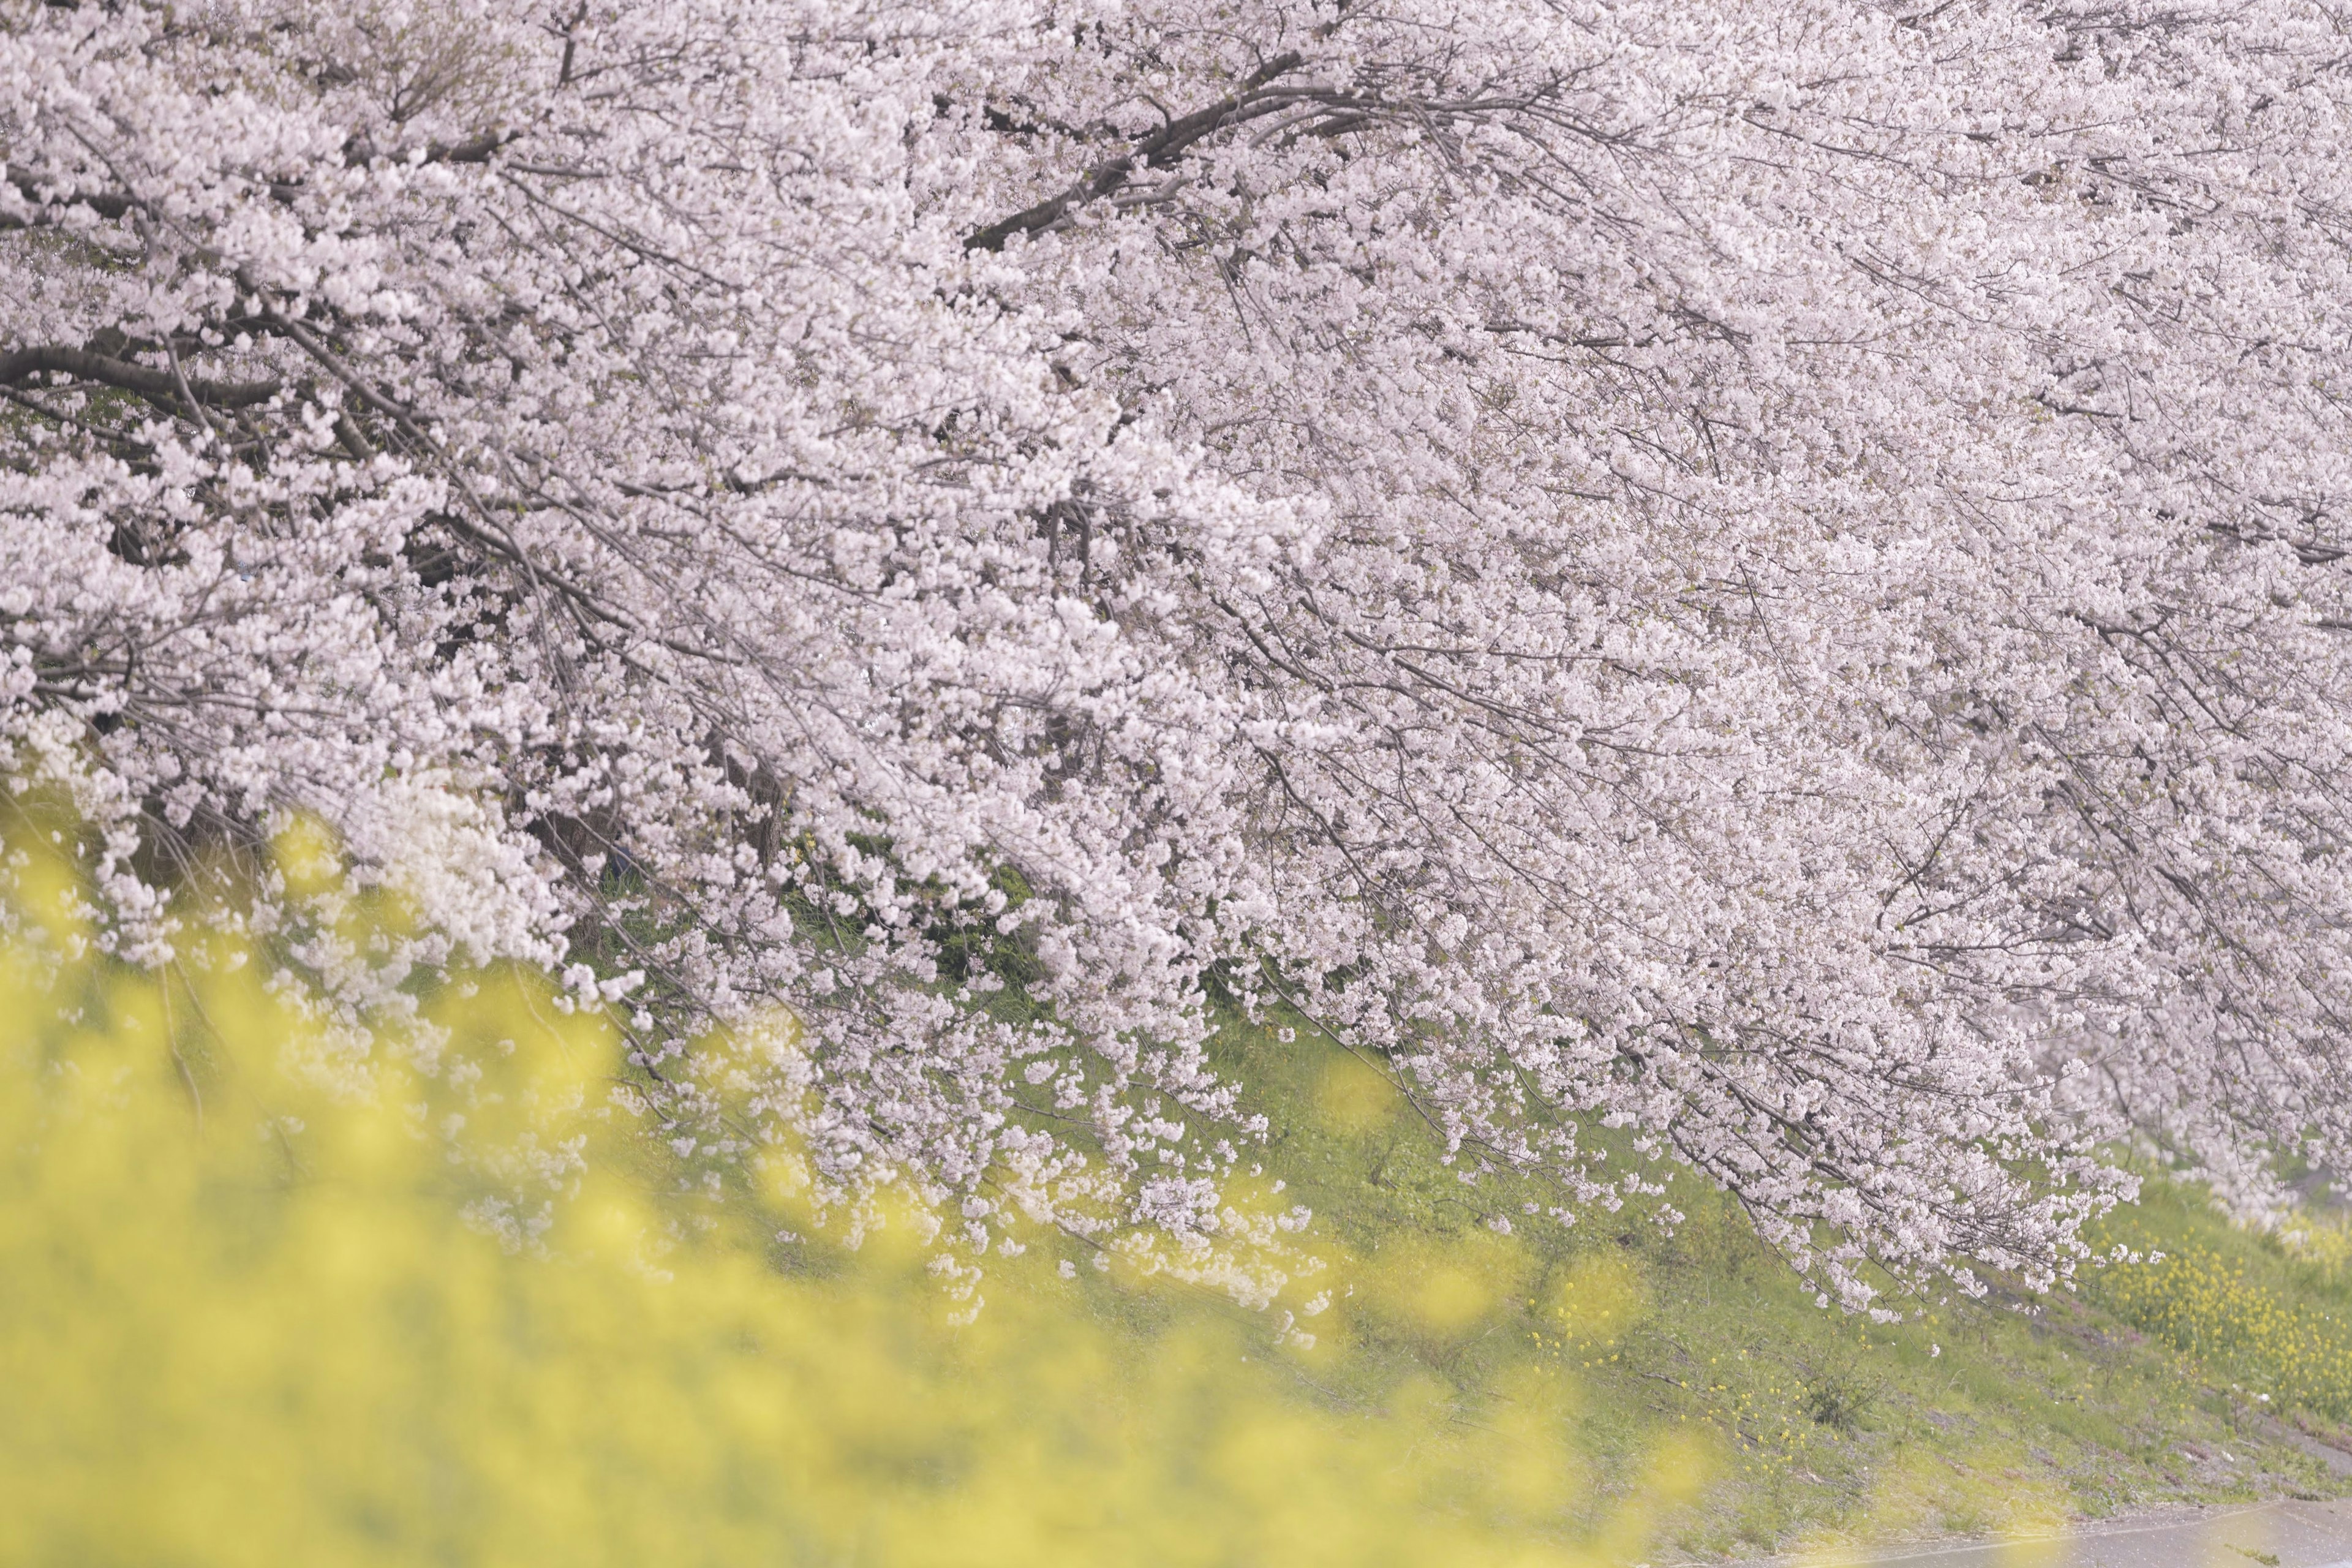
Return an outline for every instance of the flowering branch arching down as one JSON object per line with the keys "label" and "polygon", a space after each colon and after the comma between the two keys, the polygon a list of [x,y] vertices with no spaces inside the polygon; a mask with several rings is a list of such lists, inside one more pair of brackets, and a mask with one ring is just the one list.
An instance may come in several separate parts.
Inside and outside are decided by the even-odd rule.
{"label": "flowering branch arching down", "polygon": [[1395,0],[894,5],[883,0],[232,0],[175,7],[6,3],[0,37],[0,719],[16,779],[66,784],[98,835],[107,939],[128,958],[163,960],[199,885],[298,812],[318,815],[419,918],[408,935],[359,943],[304,887],[257,871],[250,910],[356,1025],[398,1011],[420,971],[503,957],[553,963],[635,1024],[639,1065],[681,1138],[756,1137],[681,1041],[706,1025],[793,1010],[751,1092],[838,1195],[903,1179],[960,1202],[972,1247],[998,1238],[997,1210],[1201,1245],[1239,1222],[1217,1194],[1248,1121],[1203,1054],[1214,994],[1291,1010],[1388,1068],[1453,1141],[1465,1171],[1549,1170],[1585,1199],[1624,1188],[1577,1139],[1599,1121],[1726,1183],[1799,1264],[1861,1306],[1866,1270],[2053,1269],[2119,1180],[2090,1153],[2129,1119],[2263,1203],[2266,1150],[2340,1159],[2349,1134],[2347,580],[2347,61],[2333,11],[2292,0],[2196,6]]}

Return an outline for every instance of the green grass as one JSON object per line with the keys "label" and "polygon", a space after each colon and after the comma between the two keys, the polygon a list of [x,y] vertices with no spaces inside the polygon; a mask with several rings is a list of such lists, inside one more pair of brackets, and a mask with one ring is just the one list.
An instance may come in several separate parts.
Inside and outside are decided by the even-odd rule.
{"label": "green grass", "polygon": [[[2283,1434],[2273,1412],[2310,1433],[2340,1439],[2351,1386],[2352,1270],[2323,1235],[2313,1260],[2227,1224],[2192,1191],[2151,1182],[2147,1201],[2111,1220],[2099,1240],[2167,1254],[2168,1262],[2090,1270],[2079,1291],[1915,1305],[1910,1321],[1878,1326],[1815,1305],[1814,1293],[1756,1237],[1734,1203],[1686,1170],[1671,1182],[1671,1201],[1687,1218],[1669,1231],[1647,1209],[1587,1210],[1574,1227],[1521,1220],[1507,1243],[1486,1227],[1533,1194],[1509,1179],[1465,1187],[1426,1124],[1369,1069],[1329,1049],[1234,1025],[1219,1043],[1273,1120],[1267,1169],[1318,1215],[1311,1237],[1366,1284],[1331,1315],[1352,1352],[1308,1373],[1332,1399],[1377,1402],[1402,1384],[1433,1381],[1458,1390],[1507,1388],[1528,1368],[1566,1373],[1581,1389],[1575,1417],[1595,1512],[1645,1484],[1665,1455],[1696,1456],[1706,1480],[1674,1515],[1659,1550],[1699,1557],[1746,1556],[1838,1541],[2024,1531],[2165,1504],[2341,1492],[2345,1486]],[[1463,1395],[1462,1420],[1490,1420],[1494,1396]]]}
{"label": "green grass", "polygon": [[2191,1188],[2152,1183],[2141,1204],[2114,1216],[2105,1227],[2105,1238],[2134,1247],[2153,1260],[2144,1267],[2106,1270],[2089,1279],[2085,1294],[2101,1309],[2168,1345],[2216,1383],[2318,1435],[2337,1436],[2352,1414],[2352,1233],[2338,1212],[2304,1213],[2280,1237],[2260,1236],[2231,1225]]}

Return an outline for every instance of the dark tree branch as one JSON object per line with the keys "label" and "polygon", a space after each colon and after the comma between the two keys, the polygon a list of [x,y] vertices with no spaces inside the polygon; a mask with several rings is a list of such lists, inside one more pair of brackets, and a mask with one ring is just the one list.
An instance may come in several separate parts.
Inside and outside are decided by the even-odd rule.
{"label": "dark tree branch", "polygon": [[60,345],[39,345],[0,353],[0,385],[16,385],[39,372],[52,372],[129,392],[177,407],[181,401],[183,384],[199,403],[222,407],[240,407],[266,402],[281,392],[282,381],[232,382],[197,378],[185,380],[171,371],[150,368],[110,356]]}
{"label": "dark tree branch", "polygon": [[484,132],[457,142],[433,142],[428,147],[425,159],[426,163],[480,163],[488,162],[492,153],[517,139],[520,132],[507,131]]}
{"label": "dark tree branch", "polygon": [[1108,196],[1124,185],[1139,166],[1165,166],[1199,141],[1240,120],[1250,119],[1288,100],[1286,95],[1271,95],[1263,102],[1259,93],[1268,83],[1303,64],[1303,57],[1294,50],[1276,57],[1250,75],[1238,91],[1218,102],[1175,120],[1138,141],[1130,151],[1099,164],[1062,193],[972,233],[964,239],[967,249],[999,251],[1013,234],[1034,234],[1058,223],[1073,207]]}
{"label": "dark tree branch", "polygon": [[[121,218],[137,204],[130,197],[117,193],[70,191],[44,197],[40,191],[38,181],[32,174],[12,170],[7,177],[10,184],[27,200],[39,205],[82,205],[109,221]],[[0,219],[0,226],[19,226],[16,220]]]}

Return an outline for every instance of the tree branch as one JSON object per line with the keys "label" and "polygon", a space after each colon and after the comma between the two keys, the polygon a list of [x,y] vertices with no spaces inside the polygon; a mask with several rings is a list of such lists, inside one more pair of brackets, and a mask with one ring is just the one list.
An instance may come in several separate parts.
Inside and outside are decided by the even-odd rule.
{"label": "tree branch", "polygon": [[194,378],[184,381],[172,371],[152,369],[110,356],[61,345],[37,345],[0,354],[0,385],[16,385],[38,372],[52,372],[138,394],[152,400],[178,405],[184,385],[199,403],[225,407],[241,407],[268,401],[283,388],[281,380],[235,382]]}
{"label": "tree branch", "polygon": [[[70,191],[46,197],[41,195],[38,183],[33,174],[20,171],[10,171],[7,176],[9,183],[28,201],[39,205],[86,205],[103,219],[113,220],[121,218],[136,205],[131,197],[116,193]],[[19,220],[0,218],[0,227],[19,226]]]}
{"label": "tree branch", "polygon": [[1060,221],[1075,206],[1107,196],[1119,189],[1139,166],[1161,166],[1175,160],[1192,144],[1238,120],[1251,118],[1288,100],[1276,94],[1273,103],[1254,103],[1266,84],[1303,64],[1303,56],[1290,50],[1268,61],[1247,78],[1241,89],[1223,100],[1172,121],[1138,142],[1130,152],[1095,166],[1080,180],[1058,195],[972,233],[964,241],[967,249],[999,251],[1013,233],[1034,234]]}

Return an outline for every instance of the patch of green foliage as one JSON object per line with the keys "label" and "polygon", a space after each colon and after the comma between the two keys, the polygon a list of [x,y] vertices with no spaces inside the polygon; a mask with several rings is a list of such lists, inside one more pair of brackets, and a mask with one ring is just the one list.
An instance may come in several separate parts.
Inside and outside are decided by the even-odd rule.
{"label": "patch of green foliage", "polygon": [[2093,1275],[2087,1293],[2100,1307],[2168,1345],[2242,1394],[2310,1429],[2326,1431],[2352,1418],[2352,1236],[2337,1215],[2308,1213],[2273,1235],[2231,1225],[2194,1187],[2152,1182],[2139,1205],[2111,1218],[2106,1237],[2141,1254],[2141,1262]]}
{"label": "patch of green foliage", "polygon": [[[1519,1213],[1540,1191],[1507,1175],[1465,1184],[1431,1128],[1375,1068],[1314,1040],[1234,1023],[1220,1042],[1272,1123],[1266,1166],[1317,1215],[1312,1237],[1353,1262],[1391,1259],[1424,1274],[1492,1247],[1494,1218],[1511,1220],[1517,1272],[1475,1300],[1467,1292],[1447,1333],[1373,1303],[1347,1302],[1354,1375],[1370,1384],[1411,1367],[1467,1386],[1492,1384],[1497,1365],[1530,1355],[1578,1379],[1577,1440],[1592,1465],[1594,1504],[1631,1489],[1663,1432],[1695,1439],[1711,1479],[1669,1530],[1675,1547],[1694,1557],[1742,1557],[1843,1541],[2041,1531],[2062,1521],[2171,1503],[2343,1490],[2330,1468],[2280,1426],[2214,1344],[2177,1346],[2119,1307],[2167,1289],[2162,1276],[2116,1265],[2086,1270],[2080,1288],[2039,1298],[1996,1286],[1988,1297],[1894,1297],[1906,1321],[1881,1325],[1818,1306],[1814,1291],[1759,1240],[1738,1205],[1691,1171],[1652,1168],[1683,1221],[1662,1225],[1656,1203],[1584,1208],[1568,1228]],[[2341,1301],[2345,1278],[2231,1226],[2192,1194],[2152,1184],[2147,1203],[2119,1216],[2101,1240],[2179,1253],[2191,1244],[2262,1261],[2233,1310],[2247,1317]]]}

